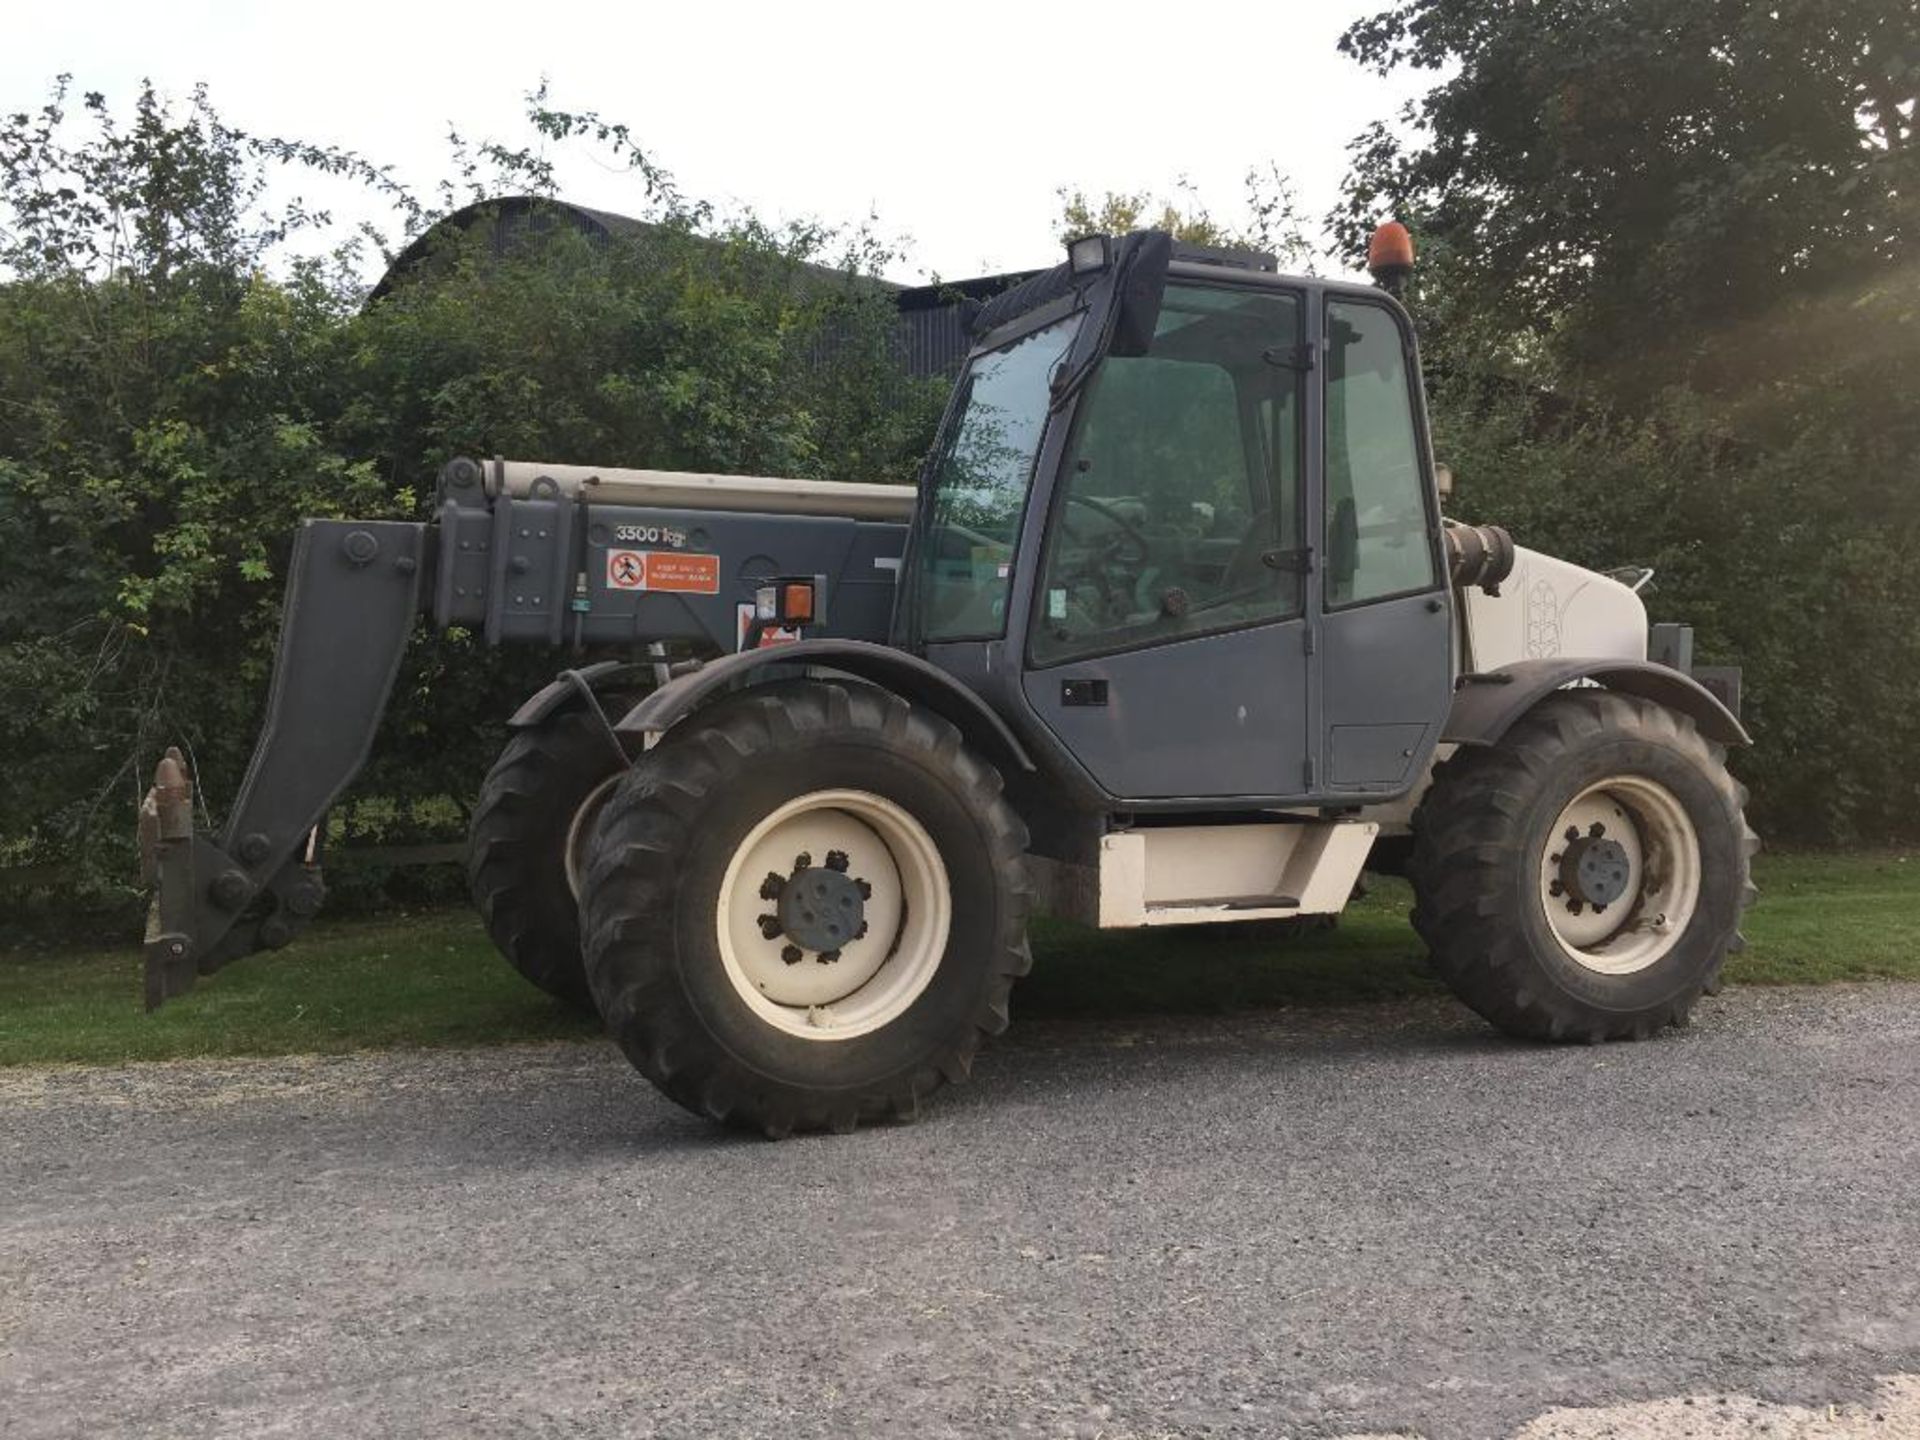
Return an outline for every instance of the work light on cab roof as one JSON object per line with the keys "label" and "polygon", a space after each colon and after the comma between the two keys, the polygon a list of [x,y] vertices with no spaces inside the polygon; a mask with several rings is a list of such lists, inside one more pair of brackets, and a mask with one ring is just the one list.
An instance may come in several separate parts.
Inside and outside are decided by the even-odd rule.
{"label": "work light on cab roof", "polygon": [[1076,276],[1092,274],[1106,269],[1112,261],[1112,238],[1104,234],[1092,234],[1069,240],[1066,247],[1070,272]]}

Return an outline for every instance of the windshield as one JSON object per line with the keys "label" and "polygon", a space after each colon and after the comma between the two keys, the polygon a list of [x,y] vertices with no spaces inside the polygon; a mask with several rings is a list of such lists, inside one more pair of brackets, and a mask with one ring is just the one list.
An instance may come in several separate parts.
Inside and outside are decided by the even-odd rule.
{"label": "windshield", "polygon": [[1049,410],[1049,379],[1073,339],[1081,318],[1076,315],[1026,334],[975,360],[961,380],[961,407],[945,433],[936,462],[930,507],[917,549],[918,589],[923,638],[933,641],[996,638],[1004,633],[1009,577],[1036,458]]}

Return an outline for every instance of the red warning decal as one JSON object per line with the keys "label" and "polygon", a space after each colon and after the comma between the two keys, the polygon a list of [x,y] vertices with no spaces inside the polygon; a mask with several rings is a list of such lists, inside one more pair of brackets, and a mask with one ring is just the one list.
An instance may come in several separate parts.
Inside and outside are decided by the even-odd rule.
{"label": "red warning decal", "polygon": [[607,552],[606,582],[609,589],[631,591],[654,591],[717,595],[720,589],[719,556],[710,554],[614,549]]}
{"label": "red warning decal", "polygon": [[646,588],[650,590],[705,594],[718,594],[720,589],[720,568],[718,555],[675,552],[647,552]]}

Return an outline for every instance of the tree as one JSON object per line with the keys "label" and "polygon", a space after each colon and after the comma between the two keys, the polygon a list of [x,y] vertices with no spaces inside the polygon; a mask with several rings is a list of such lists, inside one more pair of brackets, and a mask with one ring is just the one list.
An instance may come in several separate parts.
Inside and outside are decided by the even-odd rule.
{"label": "tree", "polygon": [[1914,104],[1920,93],[1920,3],[1910,0],[1568,0],[1406,0],[1348,29],[1340,49],[1381,74],[1402,67],[1452,73],[1407,107],[1398,126],[1380,121],[1360,135],[1338,231],[1343,248],[1357,254],[1372,223],[1388,210],[1411,220],[1443,250],[1451,311],[1509,331],[1525,354],[1636,397],[1674,379],[1735,388],[1749,380],[1756,325],[1775,338],[1784,315],[1806,305],[1858,297],[1914,260],[1920,240],[1920,157]]}
{"label": "tree", "polygon": [[1251,168],[1244,177],[1243,214],[1237,221],[1218,220],[1197,190],[1184,176],[1175,183],[1173,198],[1157,198],[1149,192],[1106,192],[1096,201],[1081,189],[1062,187],[1058,192],[1062,209],[1056,231],[1061,241],[1093,233],[1118,235],[1145,228],[1164,230],[1181,242],[1210,247],[1252,250],[1275,255],[1284,269],[1297,273],[1314,273],[1315,247],[1308,237],[1292,184],[1275,165]]}
{"label": "tree", "polygon": [[1911,481],[1920,446],[1920,152],[1914,130],[1920,82],[1920,6],[1913,0],[1576,0],[1405,0],[1349,29],[1341,49],[1378,71],[1430,70],[1437,83],[1398,118],[1361,133],[1336,227],[1343,247],[1356,254],[1373,222],[1391,212],[1413,224],[1424,249],[1413,298],[1425,335],[1438,443],[1461,467],[1464,501],[1533,545],[1601,566],[1645,559],[1658,567],[1653,617],[1697,621],[1704,657],[1743,664],[1757,747],[1737,757],[1763,830],[1808,841],[1920,834],[1920,536],[1920,493]]}

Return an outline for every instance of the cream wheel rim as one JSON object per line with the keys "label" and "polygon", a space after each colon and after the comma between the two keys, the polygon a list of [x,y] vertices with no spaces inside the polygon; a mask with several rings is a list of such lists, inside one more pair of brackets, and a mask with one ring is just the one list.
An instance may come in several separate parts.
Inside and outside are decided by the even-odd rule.
{"label": "cream wheel rim", "polygon": [[575,901],[579,902],[586,869],[586,858],[594,824],[619,780],[625,772],[616,772],[592,789],[576,809],[569,826],[565,842],[563,860],[566,884]]}
{"label": "cream wheel rim", "polygon": [[1579,966],[1601,975],[1620,976],[1642,971],[1669,954],[1687,928],[1700,901],[1702,866],[1697,832],[1680,801],[1664,786],[1643,776],[1617,775],[1588,786],[1563,808],[1542,849],[1539,865],[1539,894],[1547,924],[1562,951]]}
{"label": "cream wheel rim", "polygon": [[814,791],[783,803],[752,827],[736,848],[718,889],[716,919],[720,956],[728,979],[742,1000],[760,1018],[789,1034],[812,1041],[837,1041],[872,1032],[901,1017],[924,992],[942,963],[951,929],[951,893],[946,869],[931,835],[906,809],[884,797],[856,789]]}

